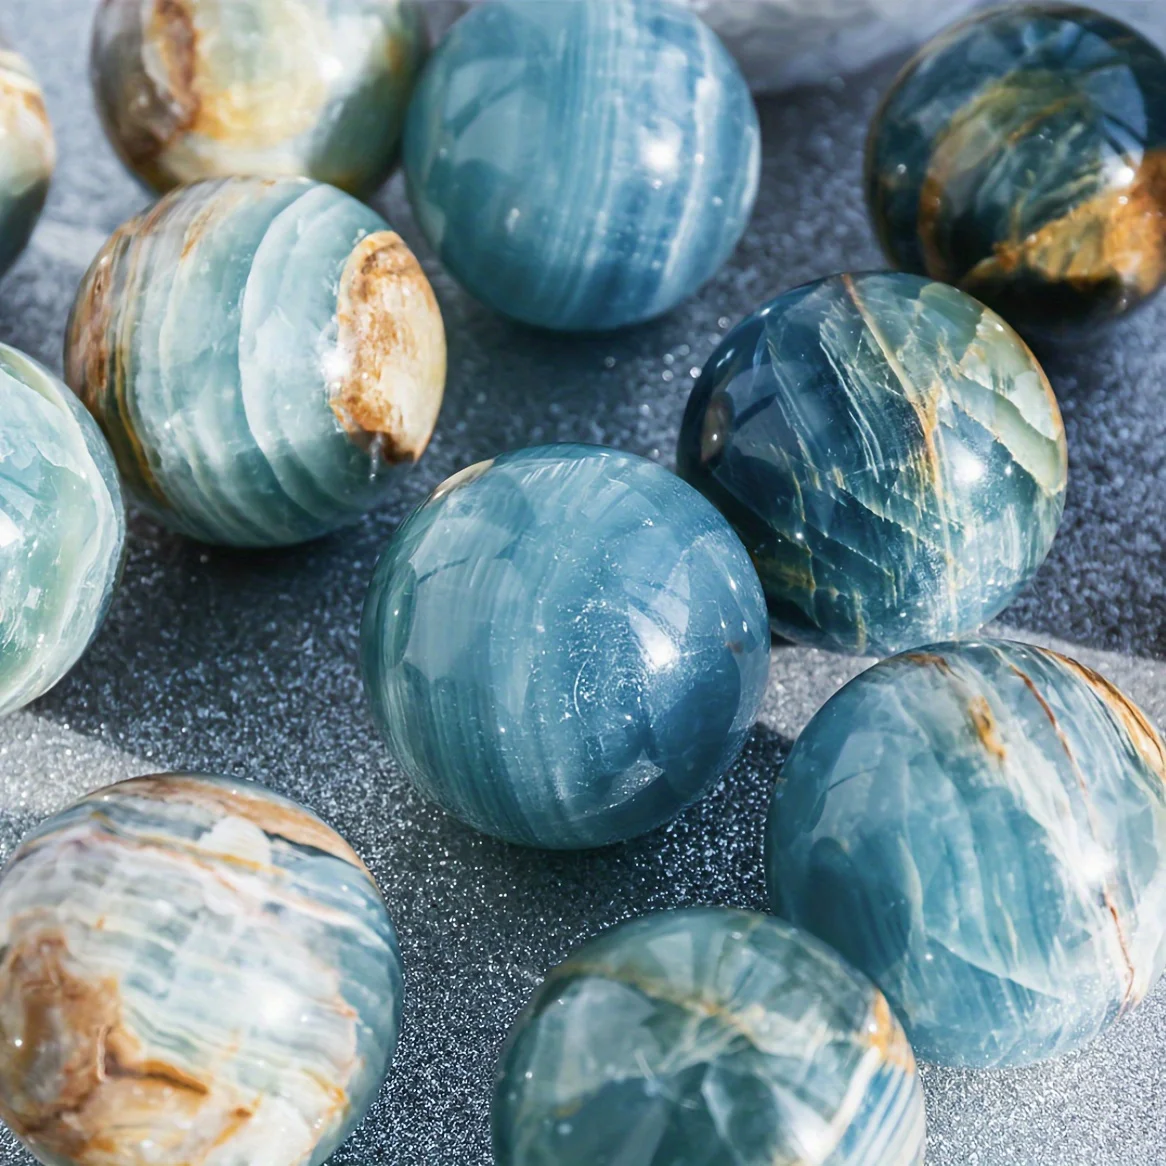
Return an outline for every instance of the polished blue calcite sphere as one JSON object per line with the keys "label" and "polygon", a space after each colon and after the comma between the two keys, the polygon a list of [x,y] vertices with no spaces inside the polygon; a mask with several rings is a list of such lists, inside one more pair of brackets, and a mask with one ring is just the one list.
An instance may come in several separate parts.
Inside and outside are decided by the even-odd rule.
{"label": "polished blue calcite sphere", "polygon": [[100,790],[50,818],[26,838],[0,878],[0,1116],[39,1161],[57,1166],[321,1165],[359,1123],[386,1077],[402,1015],[402,971],[395,932],[373,878],[345,841],[308,810],[251,783],[199,776],[144,777]]}
{"label": "polished blue calcite sphere", "polygon": [[1081,326],[1119,313],[1158,290],[1166,274],[1166,58],[1158,48],[1120,21],[1076,5],[1024,3],[998,9],[954,28],[925,47],[896,80],[873,124],[868,148],[867,185],[870,206],[886,252],[896,265],[962,287],[1000,312],[1017,327],[1044,330]]}
{"label": "polished blue calcite sphere", "polygon": [[23,706],[50,690],[78,660],[102,625],[120,575],[125,540],[125,513],[116,470],[109,448],[92,419],[56,375],[16,350],[0,343],[0,716]]}
{"label": "polished blue calcite sphere", "polygon": [[158,191],[207,178],[241,175],[313,177],[365,198],[385,180],[395,160],[408,102],[427,50],[422,4],[407,0],[102,0],[94,19],[90,69],[97,106],[110,140],[129,168]]}
{"label": "polished blue calcite sphere", "polygon": [[756,913],[722,908],[690,908],[636,919],[591,940],[551,972],[514,1027],[500,1061],[493,1112],[496,1166],[720,1166],[922,1166],[925,1139],[923,1094],[910,1046],[881,993],[823,944],[779,920]]}
{"label": "polished blue calcite sphere", "polygon": [[744,548],[717,511],[675,476],[648,460],[598,446],[554,445],[512,452],[464,470],[441,485],[397,531],[379,561],[367,596],[362,629],[362,666],[373,713],[395,759],[420,791],[470,826],[513,842],[551,848],[589,848],[642,834],[666,821],[708,791],[735,758],[754,722],[767,682],[769,639],[763,595]]}
{"label": "polished blue calcite sphere", "polygon": [[1066,441],[1056,400],[1041,368],[1023,342],[998,316],[960,291],[913,275],[880,273],[831,277],[781,295],[736,327],[713,354],[691,394],[676,452],[679,472],[724,511],[748,547],[764,586],[774,632],[793,640],[856,654],[883,654],[973,631],[1000,612],[1030,580],[1051,547],[1063,510],[1067,471]]}
{"label": "polished blue calcite sphere", "polygon": [[44,206],[56,162],[55,140],[38,81],[27,61],[10,47],[0,34],[0,275],[8,268],[24,248]]}
{"label": "polished blue calcite sphere", "polygon": [[452,274],[477,298],[513,319],[552,330],[586,331],[618,328],[665,313],[711,278],[735,247],[749,220],[758,186],[761,138],[754,104],[737,66],[713,32],[692,12],[663,0],[494,0],[476,7],[456,24],[432,56],[410,106],[405,130],[404,163],[412,205],[421,228]]}
{"label": "polished blue calcite sphere", "polygon": [[1166,757],[1160,737],[1141,712],[1103,677],[1056,653],[1013,642],[983,641],[932,646],[882,662],[840,690],[804,729],[783,768],[769,818],[766,866],[774,910],[832,944],[884,990],[921,1058],[947,1064],[978,1067],[1017,1065],[1076,1050],[1148,994],[1166,965]]}
{"label": "polished blue calcite sphere", "polygon": [[209,543],[248,547],[287,545],[318,537],[353,521],[385,495],[395,468],[419,459],[435,427],[444,391],[447,349],[440,310],[421,267],[398,235],[372,210],[335,188],[300,179],[236,179],[182,187],[115,232],[89,269],[78,291],[66,337],[65,376],[108,436],[127,486],[147,512],[181,534]]}

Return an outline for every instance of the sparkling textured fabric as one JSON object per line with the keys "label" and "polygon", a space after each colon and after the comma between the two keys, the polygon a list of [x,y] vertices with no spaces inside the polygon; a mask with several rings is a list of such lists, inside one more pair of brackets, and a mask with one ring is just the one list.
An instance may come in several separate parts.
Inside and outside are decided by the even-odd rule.
{"label": "sparkling textured fabric", "polygon": [[[335,1158],[339,1166],[490,1166],[488,1116],[494,1064],[508,1027],[548,970],[582,940],[631,915],[683,904],[722,903],[764,909],[760,838],[777,765],[814,710],[863,664],[806,649],[778,647],[761,719],[739,763],[711,796],[650,837],[600,852],[546,856],[477,836],[419,798],[385,756],[360,689],[357,635],[364,587],[392,529],[431,488],[455,470],[505,449],[547,440],[604,441],[669,463],[692,377],[734,323],[783,290],[840,269],[870,269],[883,263],[862,202],[862,155],[866,126],[895,70],[889,67],[761,104],[765,155],[757,212],[733,260],[696,299],[648,328],[586,340],[547,337],[509,326],[465,297],[421,243],[397,179],[376,203],[422,258],[443,306],[451,342],[451,375],[442,421],[425,459],[376,513],[338,539],[287,552],[247,555],[202,549],[135,518],[126,578],[103,632],[72,676],[36,707],[0,723],[0,847],[7,856],[25,830],[78,794],[122,777],[183,767],[253,777],[305,801],[351,840],[379,880],[399,930],[407,975],[402,1039],[387,1088],[360,1130]],[[1084,346],[1044,346],[1039,353],[1063,405],[1072,472],[1065,519],[1048,561],[1006,616],[1010,629],[1060,634],[1073,656],[1107,673],[1161,726],[1166,721],[1166,350],[1166,301],[1159,300]],[[928,1166],[1138,1166],[1166,1161],[1166,992],[1161,990],[1084,1052],[1035,1068],[982,1074],[922,1067],[928,1107]],[[32,244],[0,288],[0,335],[58,369],[65,317],[80,275],[109,232],[144,205],[144,196],[106,145],[84,87],[90,5],[83,0],[4,0],[2,19],[41,75],[62,151],[58,179]],[[1157,3],[1097,1],[1166,42],[1166,14]],[[2,1135],[0,1164],[26,1166],[32,1161]]]}

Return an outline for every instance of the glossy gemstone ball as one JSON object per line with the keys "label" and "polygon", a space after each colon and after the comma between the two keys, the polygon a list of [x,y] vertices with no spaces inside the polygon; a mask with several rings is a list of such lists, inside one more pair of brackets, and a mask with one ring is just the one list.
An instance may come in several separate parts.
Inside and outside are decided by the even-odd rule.
{"label": "glossy gemstone ball", "polygon": [[779,920],[749,911],[695,907],[632,920],[585,944],[552,972],[518,1020],[500,1060],[493,1112],[495,1159],[499,1166],[593,1166],[601,1162],[648,1166],[731,1163],[735,1166],[915,1166],[924,1162],[924,1099],[911,1050],[883,995],[823,944]]}
{"label": "glossy gemstone ball", "polygon": [[395,468],[418,460],[434,430],[444,391],[446,352],[442,318],[431,288],[412,252],[375,212],[334,188],[298,179],[226,179],[179,189],[114,233],[85,276],[77,295],[66,338],[66,379],[105,430],[128,488],[150,514],[177,532],[207,543],[247,547],[287,545],[315,538],[353,521],[384,497]]}
{"label": "glossy gemstone ball", "polygon": [[394,163],[408,103],[427,50],[421,6],[409,0],[103,0],[96,13],[91,50],[91,75],[98,108],[110,140],[128,167],[156,190],[230,175],[307,176],[365,197],[384,181]]}
{"label": "glossy gemstone ball", "polygon": [[416,220],[445,265],[472,295],[506,316],[540,327],[568,331],[610,330],[663,314],[694,292],[726,261],[747,226],[759,182],[760,138],[756,111],[741,72],[715,35],[695,14],[664,0],[492,0],[461,18],[436,50],[418,86],[407,120],[403,159]]}
{"label": "glossy gemstone ball", "polygon": [[921,1059],[975,1067],[1019,1065],[1079,1049],[1148,994],[1166,965],[1166,757],[1160,737],[1141,712],[1106,679],[1064,656],[1020,643],[982,641],[934,646],[882,662],[843,688],[807,725],[783,768],[769,819],[767,871],[774,910],[833,945],[885,992]]}
{"label": "glossy gemstone ball", "polygon": [[872,127],[868,149],[867,188],[872,213],[887,254],[896,265],[958,286],[983,300],[1020,329],[1053,330],[1088,325],[1124,311],[1154,293],[1166,278],[1166,59],[1158,48],[1119,21],[1079,6],[1047,3],[1006,6],[961,25],[936,38],[905,68],[890,91]]}
{"label": "glossy gemstone ball", "polygon": [[52,1166],[185,1166],[196,1163],[320,1166],[358,1124],[386,1077],[402,1015],[402,974],[395,932],[372,876],[344,840],[306,809],[251,783],[182,775],[135,779],[97,792],[47,820],[23,842],[0,879],[0,1116],[37,1159]]}
{"label": "glossy gemstone ball", "polygon": [[40,87],[29,64],[0,37],[0,275],[10,266],[27,243],[45,203],[56,161],[55,141]]}
{"label": "glossy gemstone ball", "polygon": [[362,633],[363,671],[373,713],[394,758],[420,792],[479,831],[522,844],[552,848],[587,848],[626,839],[657,827],[708,791],[734,760],[755,720],[767,681],[769,642],[763,595],[744,548],[720,515],[681,480],[647,459],[599,447],[556,444],[510,453],[468,468],[442,484],[396,532],[378,563],[366,600]]}
{"label": "glossy gemstone ball", "polygon": [[683,421],[677,453],[679,472],[725,512],[748,548],[765,588],[773,631],[789,639],[849,653],[880,655],[973,631],[1004,609],[1032,577],[1051,547],[1063,510],[1067,471],[1065,436],[1056,400],[1040,366],[1018,336],[993,312],[954,288],[907,274],[838,275],[783,294],[737,326],[714,353],[693,390]]}
{"label": "glossy gemstone ball", "polygon": [[125,538],[125,514],[116,469],[107,444],[94,423],[69,390],[46,368],[14,349],[0,343],[0,716],[22,707],[51,689],[77,663],[102,624],[120,575]]}

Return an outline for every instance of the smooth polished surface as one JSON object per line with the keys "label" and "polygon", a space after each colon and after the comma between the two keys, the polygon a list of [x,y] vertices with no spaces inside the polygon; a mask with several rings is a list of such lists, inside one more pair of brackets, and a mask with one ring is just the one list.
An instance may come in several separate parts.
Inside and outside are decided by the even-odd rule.
{"label": "smooth polished surface", "polygon": [[68,672],[90,643],[106,615],[120,571],[125,538],[125,515],[116,469],[106,443],[94,423],[66,387],[44,367],[10,347],[0,344],[0,716],[23,706],[47,692]]}
{"label": "smooth polished surface", "polygon": [[1023,1064],[1079,1049],[1145,996],[1166,966],[1166,753],[1158,733],[1139,710],[1105,678],[1066,657],[1014,642],[982,641],[934,646],[885,661],[848,684],[806,726],[782,770],[768,828],[767,872],[773,909],[832,944],[885,991],[921,1059],[980,1068]]}
{"label": "smooth polished surface", "polygon": [[497,1166],[712,1166],[922,1166],[924,1149],[923,1096],[910,1046],[881,993],[824,945],[780,920],[751,912],[721,908],[694,908],[638,918],[591,940],[551,972],[514,1027],[500,1063],[492,1118]]}
{"label": "smooth polished surface", "polygon": [[375,717],[395,759],[421,792],[478,830],[515,842],[553,848],[590,847],[634,837],[663,823],[708,791],[737,755],[754,721],[768,676],[769,642],[763,595],[743,547],[719,514],[678,478],[646,459],[598,447],[562,444],[524,450],[474,465],[445,481],[397,531],[380,559],[365,603],[361,662]]}
{"label": "smooth polished surface", "polygon": [[302,180],[227,179],[180,189],[115,232],[91,266],[77,294],[66,341],[66,378],[107,434],[127,485],[147,511],[176,531],[209,543],[253,547],[291,544],[314,538],[354,520],[386,494],[393,466],[417,461],[433,433],[444,390],[446,359],[444,327],[431,287],[411,251],[376,213],[336,189]]}
{"label": "smooth polished surface", "polygon": [[55,140],[39,84],[28,62],[0,36],[0,275],[8,268],[27,243],[44,205],[55,166],[56,154]]}
{"label": "smooth polished surface", "polygon": [[913,645],[970,633],[1002,611],[1034,575],[1051,547],[1063,510],[1067,471],[1065,438],[1058,405],[1043,371],[1019,337],[993,313],[954,288],[909,275],[890,273],[831,277],[779,296],[733,330],[707,363],[686,408],[677,451],[678,471],[722,509],[741,535],[761,576],[775,632],[792,640],[859,654],[884,655]]}
{"label": "smooth polished surface", "polygon": [[427,50],[420,4],[401,0],[103,0],[94,17],[91,64],[94,93],[108,136],[130,169],[156,189],[230,175],[307,176],[367,197],[385,180],[394,162],[408,102]]}
{"label": "smooth polished surface", "polygon": [[492,0],[463,17],[437,48],[418,86],[407,120],[403,160],[415,215],[436,253],[470,293],[496,310],[525,323],[566,331],[609,330],[661,315],[699,289],[727,259],[747,226],[757,192],[761,140],[755,108],[741,72],[713,32],[691,12],[662,0]]}
{"label": "smooth polished surface", "polygon": [[[435,442],[374,513],[336,536],[284,553],[239,554],[178,539],[140,514],[131,519],[130,562],[103,631],[68,680],[32,706],[0,721],[0,861],[31,826],[83,792],[135,774],[170,769],[250,775],[314,808],[353,844],[376,876],[398,927],[408,980],[407,1016],[390,1077],[370,1116],[334,1157],[335,1166],[397,1166],[401,1162],[491,1166],[489,1119],[492,1074],[509,1026],[547,971],[594,933],[633,915],[700,902],[766,908],[760,837],[774,780],[792,737],[863,661],[800,647],[775,648],[763,711],[740,759],[713,793],[657,832],[620,846],[563,853],[516,849],[465,828],[415,792],[382,745],[360,686],[358,641],[364,586],[396,525],[446,476],[485,457],[541,441],[595,441],[670,463],[694,368],[699,369],[734,322],[779,291],[829,272],[881,265],[862,194],[862,145],[870,120],[895,71],[894,63],[863,75],[761,101],[764,169],[757,210],[741,246],[711,284],[660,322],[613,336],[557,337],[511,327],[462,291],[429,251],[410,214],[400,173],[377,197],[376,207],[421,259],[440,301],[451,343],[449,386]],[[1049,559],[1007,613],[1013,636],[1060,634],[1058,647],[1111,677],[1157,722],[1166,721],[1166,559],[1166,490],[1158,476],[1166,443],[1166,295],[1077,348],[1064,343],[1037,350],[1062,404],[1073,465],[1065,517]],[[920,1065],[928,1108],[928,1165],[1074,1166],[1166,1160],[1166,979],[1150,998],[1081,1053],[1028,1068],[980,1072]],[[143,192],[107,146],[91,102],[83,99],[92,0],[4,0],[2,17],[40,77],[61,150],[57,178],[31,244],[0,287],[0,337],[59,370],[67,308],[86,264],[113,228],[143,207]],[[1096,0],[1164,44],[1166,11],[1153,0]],[[0,1164],[31,1166],[32,1160],[0,1122]]]}
{"label": "smooth polished surface", "polygon": [[395,932],[375,883],[348,843],[309,811],[252,783],[180,774],[137,779],[99,791],[48,819],[25,840],[0,878],[0,1114],[31,1151],[50,1166],[319,1166],[360,1121],[387,1074],[401,1020],[402,976]]}
{"label": "smooth polished surface", "polygon": [[867,188],[872,212],[887,254],[898,266],[958,285],[992,306],[1017,327],[1054,330],[1092,323],[1123,312],[1156,291],[1166,277],[1166,59],[1155,45],[1119,21],[1080,6],[1047,3],[1010,6],[974,19],[936,38],[899,75],[873,125],[868,149]]}

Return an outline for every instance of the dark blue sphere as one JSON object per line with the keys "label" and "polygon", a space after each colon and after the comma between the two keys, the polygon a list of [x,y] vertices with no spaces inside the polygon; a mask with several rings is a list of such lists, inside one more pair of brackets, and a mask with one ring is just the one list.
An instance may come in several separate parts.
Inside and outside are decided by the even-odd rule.
{"label": "dark blue sphere", "polygon": [[878,273],[832,276],[781,295],[734,328],[710,359],[691,395],[678,442],[678,471],[721,509],[739,532],[761,576],[774,631],[792,640],[858,654],[885,655],[915,645],[969,634],[999,613],[1029,581],[1050,550],[1063,511],[1067,472],[1066,443],[1058,406],[1045,375],[1025,344],[997,315],[955,288],[910,275]]}

